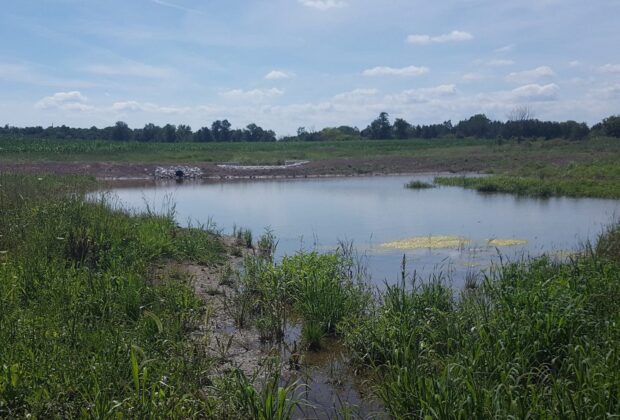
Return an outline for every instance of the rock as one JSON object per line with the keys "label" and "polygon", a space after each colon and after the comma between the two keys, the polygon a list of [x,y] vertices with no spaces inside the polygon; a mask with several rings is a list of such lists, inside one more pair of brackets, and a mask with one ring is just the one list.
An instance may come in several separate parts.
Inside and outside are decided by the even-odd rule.
{"label": "rock", "polygon": [[170,167],[157,167],[154,172],[153,176],[157,179],[179,179],[184,178],[193,179],[202,177],[203,173],[201,169],[197,167],[181,166],[172,166]]}

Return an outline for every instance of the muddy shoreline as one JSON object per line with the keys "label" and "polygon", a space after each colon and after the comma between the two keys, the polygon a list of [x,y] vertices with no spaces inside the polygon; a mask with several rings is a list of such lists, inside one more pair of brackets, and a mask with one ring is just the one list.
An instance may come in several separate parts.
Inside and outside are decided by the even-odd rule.
{"label": "muddy shoreline", "polygon": [[417,157],[378,157],[361,159],[333,159],[314,161],[288,167],[276,166],[272,168],[260,167],[256,169],[238,168],[233,165],[223,165],[219,163],[167,162],[146,163],[114,162],[57,161],[0,162],[0,172],[18,173],[76,175],[92,176],[100,180],[114,181],[119,180],[147,180],[154,179],[155,170],[159,167],[192,166],[198,168],[202,173],[201,179],[233,179],[288,178],[383,175],[431,173],[443,172],[454,173],[483,171],[489,164],[482,159],[448,159],[442,160]]}

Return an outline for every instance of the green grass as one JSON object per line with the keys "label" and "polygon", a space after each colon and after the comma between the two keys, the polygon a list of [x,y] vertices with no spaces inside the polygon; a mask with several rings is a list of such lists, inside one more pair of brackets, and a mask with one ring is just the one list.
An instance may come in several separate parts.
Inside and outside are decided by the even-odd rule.
{"label": "green grass", "polygon": [[[171,215],[148,214],[133,216],[112,209],[105,200],[89,202],[82,197],[93,181],[79,178],[38,177],[1,174],[0,184],[0,417],[74,418],[79,417],[113,418],[169,418],[244,416],[250,403],[234,399],[227,384],[210,378],[212,360],[205,356],[204,342],[189,339],[189,333],[203,322],[204,304],[195,294],[189,277],[181,272],[156,274],[155,266],[171,260],[215,264],[224,263],[226,250],[217,236],[200,228],[178,229]],[[262,407],[263,418],[286,418],[291,410],[287,388],[271,387],[269,391],[249,389],[252,383],[234,381],[238,393],[251,393],[254,406]]]}
{"label": "green grass", "polygon": [[431,183],[424,182],[424,181],[415,180],[410,182],[406,184],[405,183],[405,187],[409,189],[428,189],[436,187]]}
{"label": "green grass", "polygon": [[609,160],[620,153],[620,143],[617,139],[597,138],[581,142],[572,142],[559,140],[528,142],[523,143],[509,142],[499,145],[495,140],[446,138],[442,139],[381,140],[363,140],[348,142],[285,142],[263,143],[146,143],[101,141],[0,139],[0,160],[37,161],[98,161],[121,162],[236,162],[244,164],[271,164],[293,159],[319,160],[339,158],[368,158],[388,156],[413,156],[431,159],[456,160],[473,163],[479,162],[486,168],[513,168],[515,159],[522,163],[531,160],[573,159],[577,161],[591,161],[598,158]]}
{"label": "green grass", "polygon": [[346,342],[355,353],[359,362],[370,369],[375,378],[374,390],[394,418],[493,418],[497,417],[538,418],[607,418],[620,413],[620,311],[616,303],[620,297],[620,265],[605,255],[593,253],[564,264],[555,263],[545,258],[503,267],[495,276],[487,278],[482,285],[465,291],[455,300],[452,289],[439,280],[412,287],[403,285],[388,287],[380,303],[361,319],[352,319],[346,331]]}
{"label": "green grass", "polygon": [[485,177],[438,177],[433,181],[439,185],[450,186],[457,186],[489,193],[497,192],[514,194],[524,196],[547,197],[554,196],[620,198],[620,161],[612,163],[572,164],[563,166],[553,165],[530,165],[513,172],[509,175],[497,175]]}

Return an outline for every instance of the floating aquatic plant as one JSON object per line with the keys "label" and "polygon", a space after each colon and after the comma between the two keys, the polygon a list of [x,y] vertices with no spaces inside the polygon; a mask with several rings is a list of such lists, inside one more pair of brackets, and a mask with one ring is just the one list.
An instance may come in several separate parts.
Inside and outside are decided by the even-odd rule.
{"label": "floating aquatic plant", "polygon": [[528,243],[528,241],[526,240],[510,239],[490,239],[492,240],[488,240],[488,245],[491,246],[513,246],[524,245]]}
{"label": "floating aquatic plant", "polygon": [[379,247],[393,249],[416,249],[431,248],[435,249],[448,248],[459,248],[470,243],[470,240],[462,237],[454,236],[422,236],[420,237],[413,237],[391,242],[381,244]]}

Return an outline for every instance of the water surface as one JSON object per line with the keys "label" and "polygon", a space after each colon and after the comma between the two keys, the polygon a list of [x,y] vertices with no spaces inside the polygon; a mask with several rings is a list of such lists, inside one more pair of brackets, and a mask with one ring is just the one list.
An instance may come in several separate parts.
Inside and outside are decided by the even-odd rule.
{"label": "water surface", "polygon": [[[234,226],[252,229],[255,239],[269,226],[278,238],[277,256],[295,253],[301,249],[326,251],[335,248],[339,241],[352,241],[366,263],[373,282],[377,284],[396,281],[400,277],[402,256],[406,255],[408,273],[417,272],[422,278],[440,272],[451,278],[456,287],[462,285],[465,274],[486,269],[494,261],[498,261],[498,248],[505,260],[544,254],[561,255],[580,249],[587,240],[591,241],[620,214],[620,200],[557,198],[542,199],[517,197],[505,194],[486,194],[454,187],[441,187],[423,190],[404,189],[404,184],[413,179],[432,181],[433,175],[260,180],[212,182],[156,183],[133,187],[119,187],[111,190],[127,208],[142,210],[148,206],[161,210],[171,202],[175,202],[177,219],[180,224],[213,222],[225,233],[232,233]],[[380,244],[401,239],[429,235],[447,235],[465,237],[472,242],[457,249],[385,250]],[[487,240],[496,238],[528,240],[526,245],[496,248],[487,245]]]}

